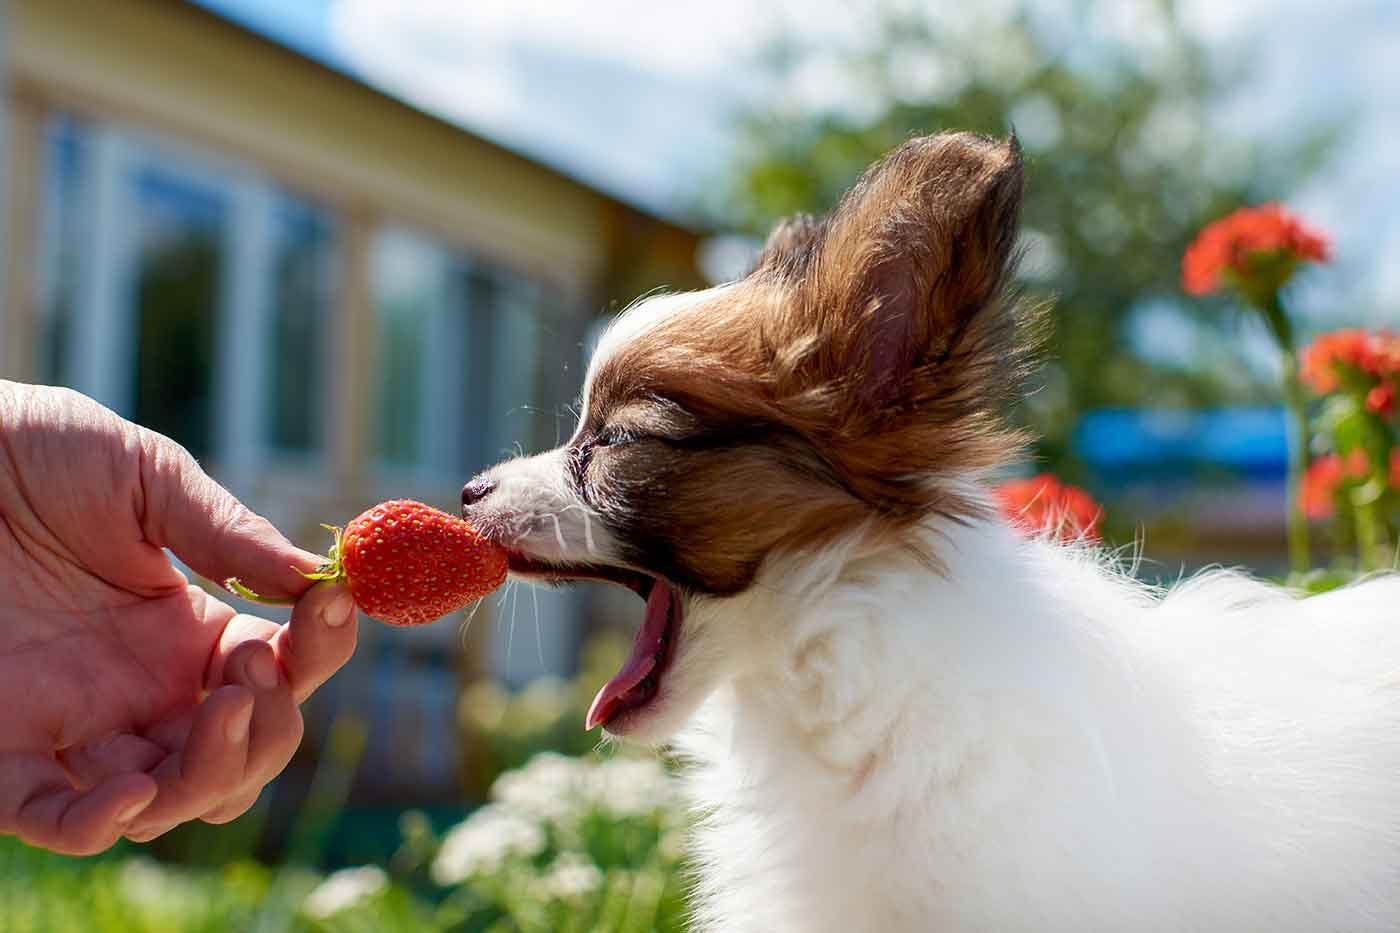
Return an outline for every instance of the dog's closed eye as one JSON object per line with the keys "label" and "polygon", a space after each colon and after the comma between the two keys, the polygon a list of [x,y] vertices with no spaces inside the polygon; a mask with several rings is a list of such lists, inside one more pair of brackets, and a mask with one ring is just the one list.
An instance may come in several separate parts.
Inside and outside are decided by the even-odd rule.
{"label": "dog's closed eye", "polygon": [[609,426],[597,433],[592,440],[592,446],[602,448],[622,446],[642,440],[646,436],[632,430],[615,426]]}

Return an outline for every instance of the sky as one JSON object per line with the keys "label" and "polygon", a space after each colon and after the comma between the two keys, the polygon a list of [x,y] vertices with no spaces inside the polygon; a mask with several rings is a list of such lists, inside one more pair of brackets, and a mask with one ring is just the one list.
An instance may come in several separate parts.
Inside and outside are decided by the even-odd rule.
{"label": "sky", "polygon": [[[532,0],[195,0],[201,4],[419,107],[660,215],[683,216],[704,187],[720,179],[732,149],[732,116],[761,86],[753,58],[778,32],[842,43],[859,38],[861,23],[844,0],[714,0],[693,4],[659,4],[649,0],[593,0],[584,4]],[[1293,128],[1346,114],[1350,128],[1326,170],[1289,202],[1334,236],[1337,262],[1313,276],[1299,295],[1304,312],[1323,317],[1343,307],[1354,322],[1400,324],[1400,3],[1383,0],[1177,0],[1185,24],[1204,38],[1222,64],[1242,64],[1243,80],[1215,117],[1223,130],[1286,140]],[[1118,0],[1101,26],[1131,42],[1144,42],[1144,9],[1157,0]],[[808,84],[813,104],[840,104],[841,87],[815,68]],[[969,4],[928,1],[936,17],[964,16]],[[1011,0],[983,0],[974,7],[983,14]],[[1040,0],[1047,12],[1075,0]]]}

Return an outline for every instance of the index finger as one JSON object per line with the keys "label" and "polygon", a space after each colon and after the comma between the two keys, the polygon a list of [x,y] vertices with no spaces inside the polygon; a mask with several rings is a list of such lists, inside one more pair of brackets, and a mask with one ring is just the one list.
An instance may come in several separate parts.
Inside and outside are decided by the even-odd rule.
{"label": "index finger", "polygon": [[207,474],[184,448],[162,435],[142,429],[142,483],[147,495],[142,528],[148,542],[167,548],[204,578],[219,582],[233,576],[265,596],[276,598],[298,596],[311,585],[298,571],[309,573],[318,568],[324,559],[295,546],[266,519],[251,511]]}

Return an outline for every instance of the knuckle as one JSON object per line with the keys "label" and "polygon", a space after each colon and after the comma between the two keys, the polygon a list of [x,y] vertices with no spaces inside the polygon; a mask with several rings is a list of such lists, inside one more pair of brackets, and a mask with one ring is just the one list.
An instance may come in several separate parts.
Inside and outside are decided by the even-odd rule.
{"label": "knuckle", "polygon": [[304,731],[304,724],[299,712],[293,712],[280,726],[275,736],[270,739],[256,769],[250,768],[250,773],[265,781],[270,780],[281,772],[291,760],[300,744]]}

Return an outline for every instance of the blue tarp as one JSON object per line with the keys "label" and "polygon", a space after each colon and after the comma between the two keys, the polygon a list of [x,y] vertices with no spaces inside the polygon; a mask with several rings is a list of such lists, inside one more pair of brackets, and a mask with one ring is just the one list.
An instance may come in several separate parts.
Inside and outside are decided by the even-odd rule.
{"label": "blue tarp", "polygon": [[1073,438],[1074,449],[1087,465],[1105,481],[1119,481],[1151,474],[1199,475],[1204,472],[1226,473],[1249,479],[1277,479],[1285,476],[1287,460],[1287,432],[1284,411],[1276,408],[1230,408],[1206,411],[1108,409],[1091,412],[1081,418]]}

